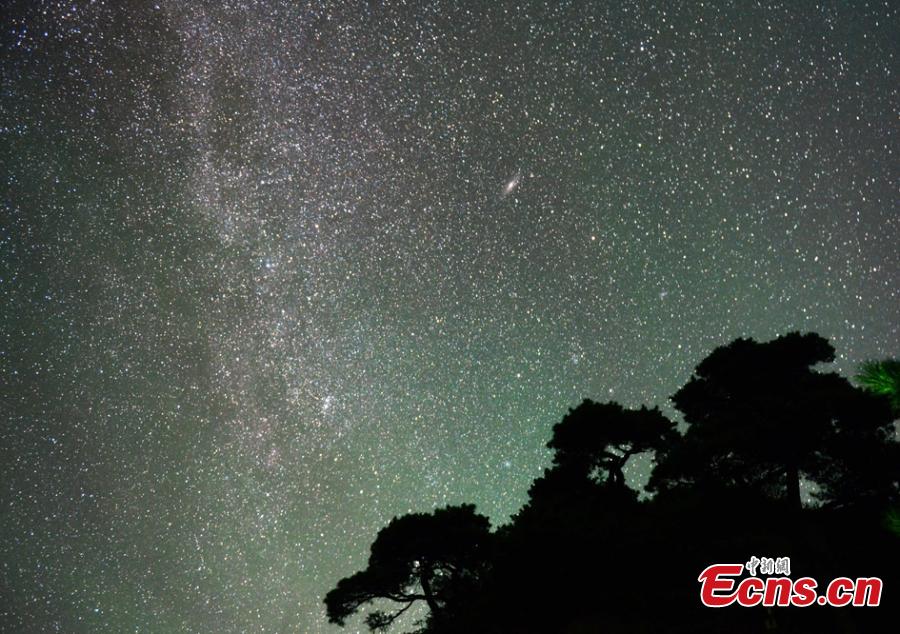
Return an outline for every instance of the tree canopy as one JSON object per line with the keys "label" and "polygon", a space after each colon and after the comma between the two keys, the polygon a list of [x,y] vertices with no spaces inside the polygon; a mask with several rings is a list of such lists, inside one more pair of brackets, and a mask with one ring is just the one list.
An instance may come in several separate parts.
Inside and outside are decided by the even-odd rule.
{"label": "tree canopy", "polygon": [[340,626],[363,606],[381,598],[400,606],[393,612],[375,611],[368,615],[367,622],[373,630],[386,628],[418,601],[427,604],[432,619],[439,621],[442,614],[457,601],[464,600],[466,593],[471,592],[483,563],[487,559],[491,540],[489,519],[475,512],[474,504],[441,508],[430,514],[416,513],[395,518],[379,532],[372,546],[367,568],[341,581],[325,598],[328,619]]}
{"label": "tree canopy", "polygon": [[855,378],[865,389],[888,398],[895,413],[900,417],[900,360],[892,359],[887,359],[879,361],[867,361],[862,363]]}
{"label": "tree canopy", "polygon": [[801,508],[801,477],[826,488],[819,493],[827,502],[846,503],[872,492],[868,488],[848,490],[836,484],[853,478],[858,456],[878,457],[892,434],[893,417],[885,401],[851,385],[849,381],[834,373],[816,371],[815,366],[833,361],[834,350],[827,340],[815,334],[792,333],[762,344],[751,339],[740,339],[717,349],[699,364],[689,382],[671,398],[689,426],[683,438],[663,450],[653,484],[657,489],[689,483],[697,485],[713,479],[736,488],[752,488],[784,500],[795,509]]}
{"label": "tree canopy", "polygon": [[596,470],[602,471],[609,483],[619,486],[625,486],[623,469],[627,461],[633,456],[659,448],[674,439],[674,424],[663,415],[658,408],[649,409],[643,406],[638,410],[629,410],[614,402],[600,404],[586,398],[577,408],[571,409],[561,422],[553,427],[553,436],[547,446],[555,451],[553,460],[555,465],[561,467],[571,467],[589,474]]}
{"label": "tree canopy", "polygon": [[[324,599],[329,620],[340,625],[368,604],[379,603],[365,619],[371,630],[384,630],[400,622],[413,604],[428,608],[419,633],[544,634],[551,631],[566,634],[645,632],[708,634],[723,632],[814,631],[824,633],[884,631],[883,623],[897,622],[899,602],[887,589],[900,587],[900,451],[891,404],[894,366],[886,362],[862,367],[857,386],[824,367],[836,354],[829,342],[816,334],[791,333],[765,343],[743,338],[716,349],[698,364],[689,380],[670,399],[683,418],[683,432],[657,408],[628,409],[618,403],[584,400],[551,429],[552,464],[532,483],[526,504],[509,522],[491,533],[489,521],[468,504],[394,518],[375,538],[366,569],[339,581]],[[696,575],[713,562],[743,562],[753,555],[790,556],[802,572],[823,580],[856,573],[882,577],[889,607],[853,611],[803,610],[704,609],[697,600]],[[638,454],[651,454],[656,463],[644,498],[625,483],[625,464]],[[801,480],[808,480],[814,503],[801,505]]]}

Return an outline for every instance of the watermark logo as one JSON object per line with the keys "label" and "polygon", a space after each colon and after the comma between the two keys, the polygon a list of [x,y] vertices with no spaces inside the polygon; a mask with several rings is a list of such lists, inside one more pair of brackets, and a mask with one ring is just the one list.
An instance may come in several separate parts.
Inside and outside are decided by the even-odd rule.
{"label": "watermark logo", "polygon": [[[806,607],[816,604],[837,607],[874,607],[880,604],[882,589],[882,580],[877,577],[861,577],[854,579],[839,576],[824,586],[824,592],[818,593],[819,583],[810,577],[791,578],[791,563],[789,557],[770,558],[753,556],[745,564],[714,564],[707,567],[697,579],[701,584],[701,601],[705,607],[720,608],[735,604],[745,607],[763,606],[768,607]],[[745,571],[749,576],[742,576]]]}

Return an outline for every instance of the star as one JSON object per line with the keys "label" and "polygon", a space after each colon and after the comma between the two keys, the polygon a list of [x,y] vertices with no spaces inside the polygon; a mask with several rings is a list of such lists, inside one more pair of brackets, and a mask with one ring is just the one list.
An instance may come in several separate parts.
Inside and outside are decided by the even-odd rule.
{"label": "star", "polygon": [[[823,9],[763,0],[748,11],[729,3],[682,3],[663,14],[638,4],[529,1],[510,13],[504,3],[379,3],[378,10],[358,11],[349,2],[47,2],[11,2],[0,69],[4,78],[4,222],[0,234],[4,318],[0,322],[5,399],[0,444],[20,460],[0,460],[7,512],[0,514],[0,560],[9,562],[10,608],[0,611],[0,631],[59,631],[77,614],[82,631],[340,631],[327,624],[320,600],[338,580],[364,567],[373,535],[395,516],[467,500],[499,526],[520,510],[535,476],[547,467],[546,443],[553,425],[584,398],[662,407],[706,353],[738,336],[767,340],[796,328],[826,332],[840,354],[835,370],[849,376],[860,361],[900,356],[896,331],[897,277],[896,169],[885,124],[895,116],[895,18],[892,3],[826,3]],[[638,464],[628,476],[648,477],[650,467]]]}

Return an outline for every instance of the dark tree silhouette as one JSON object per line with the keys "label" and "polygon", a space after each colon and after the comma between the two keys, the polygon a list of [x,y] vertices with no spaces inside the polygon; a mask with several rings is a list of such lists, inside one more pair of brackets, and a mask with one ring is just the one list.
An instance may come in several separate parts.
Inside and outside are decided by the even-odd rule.
{"label": "dark tree silhouette", "polygon": [[834,361],[834,350],[828,341],[816,334],[792,333],[762,344],[750,339],[740,339],[717,349],[698,365],[690,381],[671,398],[690,426],[682,440],[662,451],[651,485],[657,490],[688,483],[697,485],[711,480],[731,488],[762,490],[774,497],[784,499],[793,509],[801,509],[800,484],[801,473],[825,487],[825,499],[847,501],[861,492],[839,483],[855,476],[854,468],[867,453],[876,456],[887,449],[892,418],[885,401],[856,388],[838,374],[814,372],[813,365]]}
{"label": "dark tree silhouette", "polygon": [[825,437],[814,455],[813,479],[821,490],[815,495],[828,506],[866,506],[880,509],[900,501],[900,444],[896,440],[893,415],[887,398],[851,386],[846,382],[841,382],[828,397],[835,406],[837,423]]}
{"label": "dark tree silhouette", "polygon": [[474,505],[460,505],[436,510],[433,514],[416,513],[393,519],[378,535],[372,546],[368,565],[366,569],[340,581],[325,597],[328,618],[333,623],[343,625],[346,619],[365,605],[379,599],[385,599],[401,605],[393,612],[374,611],[368,615],[366,621],[372,631],[385,629],[417,602],[424,602],[430,610],[430,621],[439,624],[445,612],[472,592],[484,565],[488,561],[491,536],[488,518],[476,513]]}
{"label": "dark tree silhouette", "polygon": [[[689,427],[683,435],[658,409],[629,410],[616,403],[581,402],[555,426],[549,444],[554,461],[531,486],[525,506],[493,534],[486,519],[468,505],[396,518],[375,539],[366,569],[340,581],[325,599],[329,620],[340,625],[370,602],[393,603],[391,611],[374,611],[365,618],[371,630],[386,629],[416,603],[429,606],[420,634],[545,634],[644,633],[687,634],[793,632],[831,634],[886,631],[883,624],[900,622],[895,588],[900,587],[900,452],[884,377],[891,375],[880,366],[862,390],[836,374],[817,370],[817,365],[834,360],[834,349],[820,335],[792,333],[766,343],[741,338],[716,350],[699,364],[689,382],[672,397]],[[877,575],[885,581],[881,607],[865,610],[704,608],[698,599],[697,575],[712,562],[741,562],[754,555],[789,556],[799,572],[822,581],[840,576]],[[657,463],[648,488],[657,494],[645,499],[625,484],[624,469],[630,457],[654,450]],[[803,509],[799,487],[801,476],[812,480],[822,504]]]}
{"label": "dark tree silhouette", "polygon": [[675,439],[674,424],[656,408],[650,409],[642,407],[638,410],[629,410],[614,402],[600,404],[586,398],[578,407],[571,409],[561,422],[553,427],[553,436],[547,446],[555,451],[554,465],[564,468],[572,468],[593,475],[595,469],[605,474],[607,482],[616,486],[625,487],[623,468],[630,457],[659,448]]}

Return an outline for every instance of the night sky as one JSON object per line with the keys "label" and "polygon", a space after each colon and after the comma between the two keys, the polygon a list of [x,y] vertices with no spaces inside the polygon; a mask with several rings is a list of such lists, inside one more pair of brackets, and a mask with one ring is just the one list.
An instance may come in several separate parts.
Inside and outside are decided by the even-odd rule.
{"label": "night sky", "polygon": [[[898,7],[894,2],[473,2],[115,1],[3,2],[0,117],[3,186],[0,222],[0,408],[0,630],[7,632],[338,632],[325,621],[322,597],[339,579],[362,568],[377,530],[397,515],[470,500],[500,525],[524,503],[529,484],[549,463],[549,430],[581,398],[663,406],[706,353],[740,335],[768,339],[791,330],[818,331],[838,348],[837,369],[850,375],[859,361],[900,355],[900,214],[898,210]],[[634,483],[648,475],[646,462],[629,468]]]}

